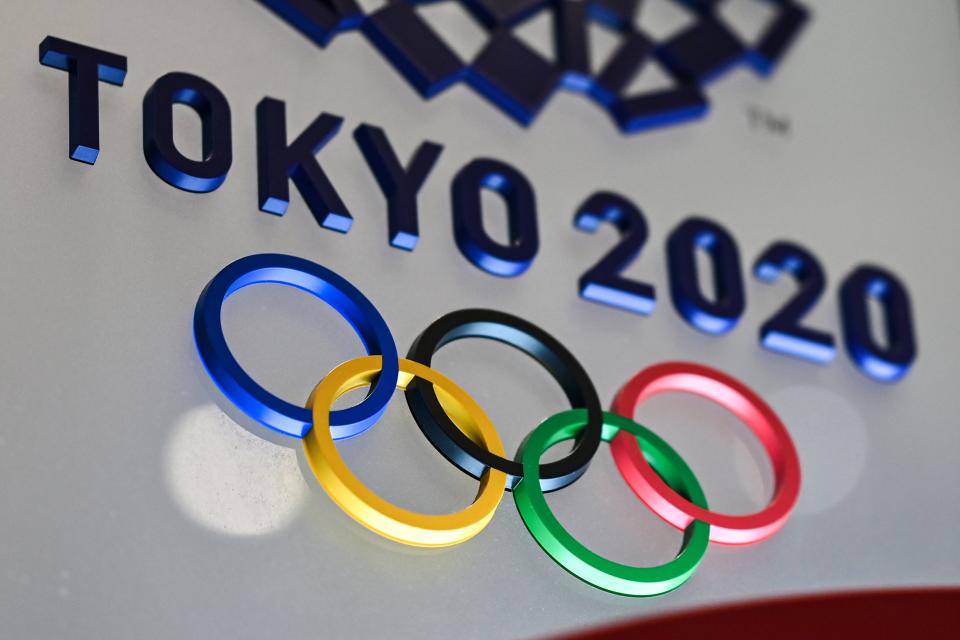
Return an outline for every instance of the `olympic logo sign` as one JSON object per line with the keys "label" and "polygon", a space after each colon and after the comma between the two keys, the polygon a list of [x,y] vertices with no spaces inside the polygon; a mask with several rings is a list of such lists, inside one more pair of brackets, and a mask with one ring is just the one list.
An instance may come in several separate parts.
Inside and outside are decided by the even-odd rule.
{"label": "olympic logo sign", "polygon": [[[201,292],[195,309],[194,332],[201,360],[218,387],[245,415],[278,432],[302,440],[307,460],[321,486],[341,509],[368,529],[397,542],[420,547],[442,547],[462,543],[480,532],[490,521],[506,490],[511,491],[523,522],[542,549],[568,572],[599,589],[628,596],[655,596],[678,588],[695,572],[710,542],[740,546],[760,542],[782,529],[797,500],[802,480],[798,455],[787,429],[769,406],[749,388],[722,372],[698,364],[675,362],[657,364],[635,374],[616,394],[610,411],[604,411],[590,377],[570,351],[548,333],[526,320],[498,311],[475,309],[455,311],[436,320],[417,337],[404,358],[400,358],[391,331],[373,304],[349,282],[327,268],[303,259],[279,254],[259,254],[242,258],[222,269]],[[265,390],[243,370],[227,345],[221,322],[223,300],[241,288],[262,283],[281,284],[306,291],[334,307],[359,335],[368,355],[340,364],[318,382],[304,407],[291,404]],[[762,511],[748,515],[728,515],[710,511],[701,485],[685,462],[663,439],[631,418],[640,402],[663,392],[688,392],[716,402],[741,419],[760,440],[773,465],[774,498]],[[339,455],[334,441],[361,435],[381,418],[396,388],[404,391],[409,408],[423,434],[446,459],[481,482],[474,502],[461,512],[439,515],[415,513],[388,502],[361,483]],[[627,566],[597,555],[571,536],[552,513],[543,494],[569,486],[584,473],[602,441],[608,442],[618,471],[640,500],[666,522],[685,533],[682,547],[676,558],[658,567]],[[573,408],[545,419],[524,441],[515,460],[507,458],[498,432],[477,402],[453,381],[431,367],[432,355],[449,342],[467,338],[485,338],[508,344],[538,361],[560,385]],[[373,385],[363,402],[347,409],[330,410],[337,398],[351,390]],[[540,457],[550,446],[573,439],[573,449],[562,459],[541,465]]]}
{"label": "olympic logo sign", "polygon": [[[795,0],[770,0],[764,3],[773,15],[757,38],[745,42],[727,23],[717,0],[673,0],[676,9],[691,16],[691,25],[668,37],[659,38],[637,24],[637,15],[647,11],[639,0],[463,0],[457,4],[487,35],[485,45],[473,59],[463,59],[420,11],[425,0],[397,0],[367,13],[355,0],[258,0],[320,47],[326,47],[338,34],[357,29],[382,56],[426,101],[462,82],[521,125],[529,126],[559,88],[586,96],[609,114],[624,134],[702,118],[710,106],[703,87],[743,63],[762,76],[770,76],[809,20],[809,10]],[[518,27],[549,14],[553,57],[546,57],[519,38]],[[666,88],[637,92],[630,91],[631,82],[650,65],[661,65],[671,84]],[[590,25],[603,26],[618,42],[609,60],[598,60],[591,50]]]}

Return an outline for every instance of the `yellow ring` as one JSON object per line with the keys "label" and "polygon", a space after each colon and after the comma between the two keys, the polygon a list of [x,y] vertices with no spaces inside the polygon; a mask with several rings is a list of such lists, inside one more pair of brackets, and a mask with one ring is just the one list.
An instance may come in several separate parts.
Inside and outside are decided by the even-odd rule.
{"label": "yellow ring", "polygon": [[[303,439],[306,457],[318,481],[330,497],[349,515],[365,527],[389,539],[413,546],[430,547],[451,546],[465,541],[477,534],[487,525],[504,494],[507,478],[504,472],[488,468],[482,475],[476,500],[468,507],[457,513],[445,515],[421,514],[401,508],[380,498],[356,478],[340,456],[330,433],[329,416],[332,405],[342,395],[354,389],[370,384],[381,370],[382,356],[366,356],[345,362],[337,367],[316,386],[307,403],[313,414],[313,427]],[[463,389],[441,374],[419,363],[401,358],[397,388],[404,389],[415,376],[434,384],[441,405],[460,430],[474,441],[498,456],[505,456],[504,447],[493,425],[480,406]]]}

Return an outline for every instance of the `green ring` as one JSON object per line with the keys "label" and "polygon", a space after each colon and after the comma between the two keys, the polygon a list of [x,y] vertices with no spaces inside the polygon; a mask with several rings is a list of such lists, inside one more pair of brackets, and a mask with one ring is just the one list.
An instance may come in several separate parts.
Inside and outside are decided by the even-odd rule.
{"label": "green ring", "polygon": [[[563,568],[581,580],[606,591],[629,596],[651,596],[663,594],[681,586],[697,568],[708,546],[710,524],[696,520],[685,530],[683,545],[677,557],[668,563],[654,567],[638,567],[620,564],[600,556],[589,550],[566,531],[550,510],[540,486],[539,477],[540,458],[547,449],[562,441],[575,438],[587,423],[586,410],[576,409],[556,414],[539,425],[530,435],[522,447],[521,459],[524,475],[513,491],[515,502],[526,527],[543,550]],[[706,509],[707,505],[701,486],[687,464],[666,442],[638,423],[613,413],[605,412],[602,439],[608,442],[621,431],[627,431],[636,437],[647,460],[668,485],[696,505]]]}

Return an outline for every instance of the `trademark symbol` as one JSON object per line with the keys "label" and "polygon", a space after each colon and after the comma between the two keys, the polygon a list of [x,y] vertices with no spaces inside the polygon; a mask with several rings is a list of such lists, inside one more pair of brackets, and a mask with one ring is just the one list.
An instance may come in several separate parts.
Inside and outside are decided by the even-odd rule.
{"label": "trademark symbol", "polygon": [[756,105],[749,105],[746,110],[749,125],[752,130],[777,136],[786,138],[791,136],[792,132],[792,122],[789,116],[776,113],[764,107]]}

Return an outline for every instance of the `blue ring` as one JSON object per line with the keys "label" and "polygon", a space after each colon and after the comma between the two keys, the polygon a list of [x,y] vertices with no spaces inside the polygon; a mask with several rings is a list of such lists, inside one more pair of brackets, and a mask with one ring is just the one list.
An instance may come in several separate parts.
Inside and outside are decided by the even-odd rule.
{"label": "blue ring", "polygon": [[217,274],[204,289],[198,298],[194,320],[194,333],[199,354],[209,374],[222,392],[249,417],[278,432],[297,438],[303,438],[313,425],[310,409],[289,403],[272,394],[257,383],[244,371],[229,349],[222,329],[221,312],[224,300],[239,289],[250,285],[267,283],[287,285],[310,293],[326,302],[344,317],[358,335],[369,355],[382,355],[383,369],[368,396],[358,405],[330,413],[330,428],[334,440],[346,439],[361,434],[375,423],[384,412],[396,388],[399,372],[398,354],[394,339],[384,319],[370,301],[348,281],[328,269],[304,259],[278,254],[258,254],[242,258],[230,264]]}

